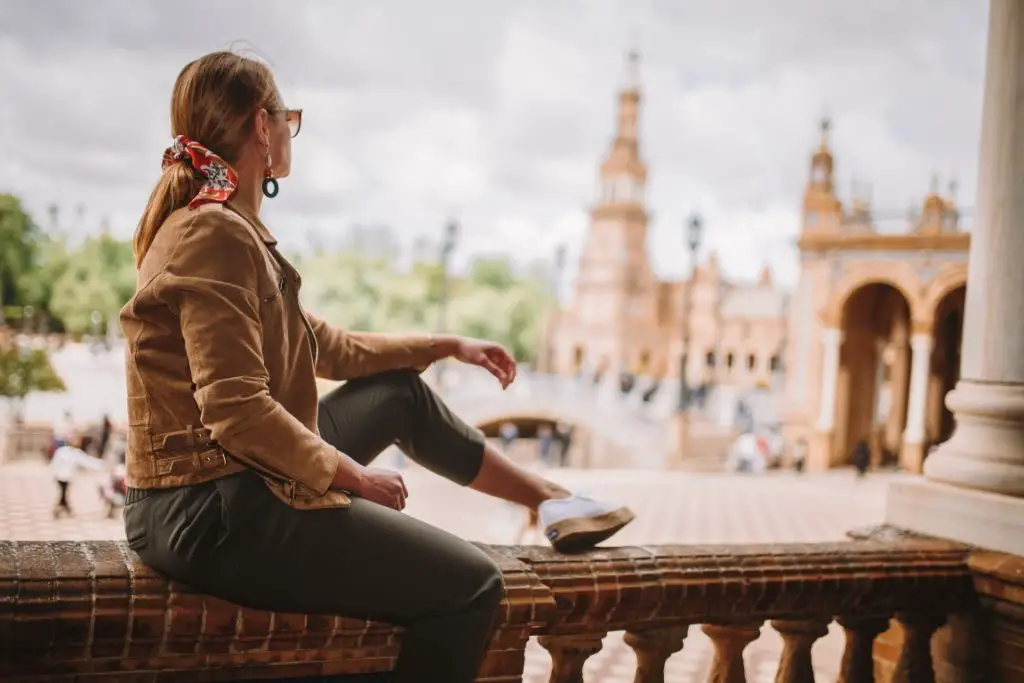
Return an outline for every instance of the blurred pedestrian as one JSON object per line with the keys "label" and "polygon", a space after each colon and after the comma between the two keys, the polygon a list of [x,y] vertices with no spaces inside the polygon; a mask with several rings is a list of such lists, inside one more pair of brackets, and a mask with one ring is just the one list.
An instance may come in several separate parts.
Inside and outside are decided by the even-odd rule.
{"label": "blurred pedestrian", "polygon": [[556,464],[552,462],[552,453],[555,437],[551,424],[544,423],[539,426],[537,434],[539,457],[542,463],[547,466],[551,466]]}
{"label": "blurred pedestrian", "polygon": [[68,442],[56,449],[50,462],[50,469],[58,489],[59,497],[54,510],[54,519],[58,518],[63,513],[71,517],[72,513],[68,499],[68,492],[71,484],[81,470],[103,471],[103,460],[90,456],[83,448],[84,442],[80,435],[73,433],[68,436]]}
{"label": "blurred pedestrian", "polygon": [[868,470],[870,463],[870,450],[867,441],[862,438],[855,447],[851,456],[851,461],[856,471],[858,478],[863,478]]}

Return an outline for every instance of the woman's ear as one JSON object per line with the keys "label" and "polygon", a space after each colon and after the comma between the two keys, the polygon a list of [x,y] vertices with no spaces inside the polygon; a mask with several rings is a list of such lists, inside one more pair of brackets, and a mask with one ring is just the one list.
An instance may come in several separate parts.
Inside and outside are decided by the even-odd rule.
{"label": "woman's ear", "polygon": [[270,146],[269,115],[265,108],[260,108],[257,112],[254,121],[254,126],[256,139],[260,148],[265,149]]}

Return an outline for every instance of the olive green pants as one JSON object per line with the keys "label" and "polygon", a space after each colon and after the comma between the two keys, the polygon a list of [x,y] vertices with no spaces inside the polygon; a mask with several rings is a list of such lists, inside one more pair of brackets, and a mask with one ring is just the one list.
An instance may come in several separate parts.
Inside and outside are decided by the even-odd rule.
{"label": "olive green pants", "polygon": [[[393,680],[400,683],[423,682],[467,683],[473,680],[485,653],[502,594],[502,575],[492,560],[474,545],[400,512],[355,497],[349,509],[295,510],[278,500],[255,473],[246,471],[204,484],[170,489],[130,490],[124,513],[128,542],[146,564],[188,585],[243,606],[285,612],[337,614],[398,624],[405,629]],[[386,373],[346,383],[321,400],[319,426],[324,439],[364,465],[394,442],[420,464],[464,486],[474,479],[483,459],[483,435],[457,418],[416,374],[404,371]]]}

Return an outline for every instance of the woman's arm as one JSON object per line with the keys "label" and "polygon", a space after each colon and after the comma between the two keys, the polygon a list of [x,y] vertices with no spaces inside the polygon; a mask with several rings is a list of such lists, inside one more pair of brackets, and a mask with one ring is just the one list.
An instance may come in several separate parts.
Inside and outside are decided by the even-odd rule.
{"label": "woman's arm", "polygon": [[413,369],[422,372],[434,361],[453,355],[458,342],[454,337],[422,334],[395,334],[346,331],[331,325],[307,311],[306,315],[314,332],[319,349],[316,372],[319,377],[337,381],[347,380],[396,369]]}
{"label": "woman's arm", "polygon": [[164,272],[153,281],[156,295],[178,313],[202,424],[211,431],[211,436],[232,456],[258,470],[266,471],[284,480],[298,482],[319,496],[333,484],[341,487],[334,477],[351,480],[352,491],[358,485],[361,466],[344,456],[346,466],[339,471],[343,456],[288,412],[269,394],[269,376],[262,355],[262,331],[257,273],[263,265],[261,249],[245,225],[221,210],[200,210],[187,226]]}

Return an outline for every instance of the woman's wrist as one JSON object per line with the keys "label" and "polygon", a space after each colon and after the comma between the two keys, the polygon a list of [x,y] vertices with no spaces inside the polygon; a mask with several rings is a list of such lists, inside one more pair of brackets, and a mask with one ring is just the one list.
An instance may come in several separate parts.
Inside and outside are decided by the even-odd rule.
{"label": "woman's wrist", "polygon": [[338,468],[336,472],[330,488],[343,490],[358,495],[363,488],[363,484],[365,471],[365,467],[351,458],[339,451],[338,454]]}
{"label": "woman's wrist", "polygon": [[460,341],[458,336],[446,334],[435,334],[431,336],[436,361],[456,355]]}

